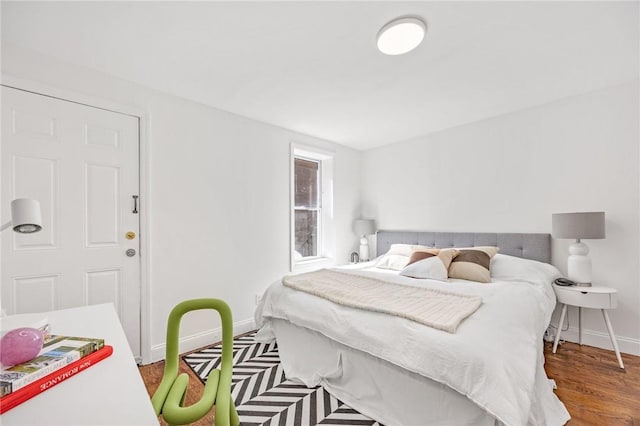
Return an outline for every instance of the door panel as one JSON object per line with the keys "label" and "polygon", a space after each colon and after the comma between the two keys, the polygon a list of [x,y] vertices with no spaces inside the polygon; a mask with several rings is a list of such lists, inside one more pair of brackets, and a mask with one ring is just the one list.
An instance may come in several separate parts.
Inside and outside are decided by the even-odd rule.
{"label": "door panel", "polygon": [[120,197],[120,173],[119,168],[85,163],[84,189],[85,209],[85,246],[89,248],[116,246],[120,243],[119,217],[120,209],[119,201]]}
{"label": "door panel", "polygon": [[119,148],[119,131],[116,129],[103,127],[93,124],[87,124],[85,127],[85,143],[89,145],[98,145],[113,148]]}
{"label": "door panel", "polygon": [[17,136],[21,136],[46,140],[55,141],[56,137],[56,132],[55,119],[44,114],[40,114],[35,111],[31,112],[27,112],[23,110],[12,108],[11,110],[12,126],[13,134]]}
{"label": "door panel", "polygon": [[115,301],[114,305],[119,315],[121,311],[121,303],[120,299],[121,289],[120,270],[107,270],[103,271],[91,271],[85,273],[85,292],[87,296],[87,305],[106,303]]}
{"label": "door panel", "polygon": [[13,309],[18,312],[34,312],[54,310],[56,305],[55,300],[59,283],[59,275],[52,275],[48,276],[35,276],[19,278],[15,278],[13,281],[15,296]]}
{"label": "door panel", "polygon": [[130,230],[139,235],[139,215],[132,212],[132,196],[139,192],[139,123],[136,117],[9,88],[2,87],[2,219],[9,217],[11,199],[26,197],[40,200],[43,218],[43,229],[39,233],[22,235],[8,231],[2,235],[2,306],[10,314],[36,312],[109,302],[114,303],[134,354],[140,356],[140,262],[138,253],[133,258],[125,255],[126,250],[133,247],[139,254],[139,239],[127,240],[124,235]]}

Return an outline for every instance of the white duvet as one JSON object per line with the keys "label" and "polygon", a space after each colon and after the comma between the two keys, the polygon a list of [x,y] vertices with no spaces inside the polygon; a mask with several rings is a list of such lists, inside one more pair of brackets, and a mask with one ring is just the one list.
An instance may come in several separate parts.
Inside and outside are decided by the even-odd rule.
{"label": "white duvet", "polygon": [[543,372],[542,338],[556,303],[551,283],[559,274],[556,268],[548,264],[497,254],[492,261],[492,284],[483,284],[461,280],[446,282],[407,278],[392,272],[371,268],[359,269],[358,273],[412,286],[421,286],[479,296],[483,299],[481,307],[463,322],[454,334],[431,328],[404,318],[342,306],[310,294],[285,287],[279,281],[270,286],[256,312],[256,323],[260,330],[258,336],[264,339],[273,338],[270,322],[272,318],[282,319],[316,331],[347,346],[366,352],[415,373],[444,384],[464,395],[507,426],[563,424],[571,417],[552,391],[552,387]]}

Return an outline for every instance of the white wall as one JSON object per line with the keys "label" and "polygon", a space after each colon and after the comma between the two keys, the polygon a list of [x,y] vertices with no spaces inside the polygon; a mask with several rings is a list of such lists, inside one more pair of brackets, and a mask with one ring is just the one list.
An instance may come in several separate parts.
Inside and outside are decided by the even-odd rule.
{"label": "white wall", "polygon": [[[260,293],[271,283],[289,271],[290,224],[289,219],[289,143],[294,141],[335,151],[334,168],[334,206],[336,225],[338,262],[344,263],[358,242],[351,230],[352,222],[359,212],[360,153],[342,146],[289,131],[158,92],[99,73],[61,63],[41,55],[3,45],[2,70],[4,75],[25,79],[142,109],[149,117],[150,238],[151,342],[154,360],[164,356],[165,326],[169,311],[177,303],[188,298],[211,297],[224,299],[230,304],[238,331],[247,331],[252,324],[256,293]],[[192,314],[183,323],[182,335],[188,337],[184,350],[195,348],[219,339],[219,322],[213,314]]]}
{"label": "white wall", "polygon": [[[377,219],[379,229],[406,230],[510,232],[551,232],[551,213],[579,211],[606,211],[607,238],[603,240],[586,240],[592,252],[594,283],[618,289],[618,307],[610,316],[622,350],[640,355],[640,220],[639,142],[640,138],[638,82],[631,83],[486,120],[364,152],[362,162],[363,216]],[[599,311],[584,310],[585,343],[610,348],[610,343]],[[553,263],[565,274],[568,240],[554,240],[553,245]],[[571,309],[570,325],[577,328],[577,309]],[[575,329],[563,335],[575,340]]]}
{"label": "white wall", "polygon": [[[640,215],[638,83],[608,89],[460,127],[362,153],[154,91],[92,71],[69,66],[39,55],[2,45],[2,73],[140,108],[149,115],[151,226],[151,340],[155,357],[162,356],[166,315],[176,302],[193,297],[217,297],[229,300],[240,328],[251,325],[255,294],[289,270],[288,143],[292,140],[336,150],[335,191],[338,260],[345,261],[358,242],[351,230],[352,219],[360,215],[377,219],[379,229],[509,232],[549,232],[552,212],[603,210],[607,216],[607,239],[588,241],[594,264],[594,281],[619,289],[619,308],[610,314],[622,350],[640,355]],[[197,316],[186,321],[183,334],[192,337],[187,348],[204,344],[214,338],[218,320]],[[600,314],[588,310],[585,314],[586,343],[610,348]],[[567,241],[554,241],[554,263],[565,273]],[[188,227],[182,223],[185,211],[192,220]],[[571,310],[571,327],[577,326],[576,313]],[[259,211],[256,222],[247,220]],[[566,337],[576,337],[573,329]]]}

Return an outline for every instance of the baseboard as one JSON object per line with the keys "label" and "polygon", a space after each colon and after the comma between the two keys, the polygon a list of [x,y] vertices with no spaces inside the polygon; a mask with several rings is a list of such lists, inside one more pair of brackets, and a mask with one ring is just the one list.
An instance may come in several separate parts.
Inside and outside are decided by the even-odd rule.
{"label": "baseboard", "polygon": [[[591,330],[587,330],[583,329],[582,336],[582,344],[613,351],[613,346],[608,333],[604,333]],[[640,340],[630,338],[626,337],[616,336],[616,339],[620,352],[633,355],[640,356]],[[579,339],[578,332],[579,334],[578,328],[571,327],[567,330],[562,332],[560,338],[570,342],[578,343]]]}
{"label": "baseboard", "polygon": [[[222,331],[221,327],[188,336],[180,338],[179,351],[180,353],[184,353],[203,347],[210,345],[221,340]],[[234,336],[248,332],[255,329],[255,323],[253,319],[247,319],[233,323]],[[153,346],[151,353],[151,363],[165,359],[166,343]]]}

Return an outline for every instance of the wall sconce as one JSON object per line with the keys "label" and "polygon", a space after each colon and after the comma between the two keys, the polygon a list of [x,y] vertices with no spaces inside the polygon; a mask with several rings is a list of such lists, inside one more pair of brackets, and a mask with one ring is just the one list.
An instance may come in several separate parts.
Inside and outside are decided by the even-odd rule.
{"label": "wall sconce", "polygon": [[42,228],[42,224],[40,203],[36,200],[25,198],[19,198],[21,199],[16,199],[11,202],[11,220],[0,227],[0,232],[12,226],[14,231],[16,232],[25,234],[39,232]]}

